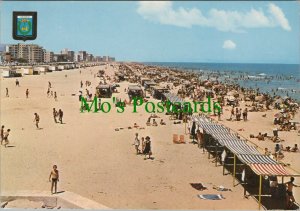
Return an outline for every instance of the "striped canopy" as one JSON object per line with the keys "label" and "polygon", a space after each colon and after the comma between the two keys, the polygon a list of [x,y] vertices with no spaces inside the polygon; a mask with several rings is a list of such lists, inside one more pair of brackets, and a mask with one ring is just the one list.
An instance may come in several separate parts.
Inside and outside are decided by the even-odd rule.
{"label": "striped canopy", "polygon": [[286,171],[286,170],[282,165],[278,164],[249,164],[250,168],[258,175],[275,176],[287,176],[292,175]]}
{"label": "striped canopy", "polygon": [[247,144],[247,141],[238,138],[235,134],[231,134],[229,129],[221,125],[219,125],[211,121],[205,116],[199,116],[193,115],[192,120],[197,122],[197,125],[202,128],[205,132],[209,134],[220,144],[225,147],[237,156],[239,160],[247,165],[258,175],[264,175],[268,176],[272,175],[277,176],[288,176],[290,175],[283,166],[279,164],[268,156],[260,154],[260,152],[254,147]]}
{"label": "striped canopy", "polygon": [[211,134],[213,138],[219,141],[220,140],[229,140],[227,139],[236,140],[242,140],[240,139],[235,135],[230,133],[214,133],[212,134]]}
{"label": "striped canopy", "polygon": [[244,141],[225,141],[227,142],[223,142],[224,146],[229,149],[232,153],[239,155],[240,154],[250,154],[257,155],[261,153],[255,148],[255,147],[247,145],[248,144]]}
{"label": "striped canopy", "polygon": [[277,162],[268,156],[267,155],[255,154],[238,154],[237,156],[243,163],[248,164],[278,164]]}

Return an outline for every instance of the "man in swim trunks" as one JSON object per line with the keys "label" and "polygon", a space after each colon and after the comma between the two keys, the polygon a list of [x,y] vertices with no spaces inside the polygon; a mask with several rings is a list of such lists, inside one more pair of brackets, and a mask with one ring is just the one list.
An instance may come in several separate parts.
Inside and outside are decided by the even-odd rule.
{"label": "man in swim trunks", "polygon": [[39,129],[39,126],[38,126],[40,119],[39,115],[36,113],[34,113],[34,117],[35,115],[34,120],[36,124],[37,129]]}
{"label": "man in swim trunks", "polygon": [[57,170],[57,166],[55,165],[53,165],[53,170],[50,172],[49,181],[50,182],[52,178],[51,189],[51,193],[53,194],[53,188],[55,188],[55,192],[54,193],[57,193],[57,183],[59,180],[59,171]]}
{"label": "man in swim trunks", "polygon": [[299,187],[299,186],[294,184],[293,181],[294,183],[294,177],[291,177],[289,182],[285,183],[287,189],[286,192],[286,198],[287,202],[286,200],[287,209],[291,208],[295,201],[295,198],[294,198],[292,190],[293,190],[293,187]]}

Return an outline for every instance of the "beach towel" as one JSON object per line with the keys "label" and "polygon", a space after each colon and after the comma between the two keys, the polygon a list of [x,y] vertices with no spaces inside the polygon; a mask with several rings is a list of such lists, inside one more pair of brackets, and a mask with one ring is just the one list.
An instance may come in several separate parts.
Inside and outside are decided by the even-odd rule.
{"label": "beach towel", "polygon": [[205,186],[201,183],[190,183],[191,186],[197,190],[202,191],[203,190],[207,190],[207,187]]}
{"label": "beach towel", "polygon": [[226,188],[223,186],[214,186],[213,189],[216,189],[218,191],[233,191],[231,189],[227,188]]}
{"label": "beach towel", "polygon": [[226,199],[220,194],[205,194],[201,195],[200,194],[196,195],[201,199],[210,200],[219,200]]}

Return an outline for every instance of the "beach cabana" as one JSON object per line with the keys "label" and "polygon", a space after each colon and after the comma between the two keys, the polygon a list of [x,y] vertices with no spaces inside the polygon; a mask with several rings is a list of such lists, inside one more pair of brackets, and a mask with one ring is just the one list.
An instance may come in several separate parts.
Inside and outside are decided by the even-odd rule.
{"label": "beach cabana", "polygon": [[112,91],[111,86],[106,84],[107,85],[103,85],[101,84],[96,87],[96,92],[98,96],[98,97],[103,98],[110,98],[112,95]]}
{"label": "beach cabana", "polygon": [[11,73],[9,69],[2,69],[2,77],[6,78],[11,77]]}
{"label": "beach cabana", "polygon": [[158,86],[154,86],[152,92],[152,96],[156,99],[162,100],[164,97],[163,93],[164,95],[164,93],[168,93],[168,89],[166,88],[165,88]]}
{"label": "beach cabana", "polygon": [[149,90],[153,87],[157,85],[156,84],[154,81],[145,81],[143,86],[145,86],[143,87],[147,90]]}
{"label": "beach cabana", "polygon": [[140,81],[142,86],[144,86],[145,82],[150,81],[152,80],[148,78],[141,78]]}
{"label": "beach cabana", "polygon": [[142,97],[144,96],[143,91],[141,87],[137,85],[129,85],[128,88],[128,94],[131,100],[133,97]]}

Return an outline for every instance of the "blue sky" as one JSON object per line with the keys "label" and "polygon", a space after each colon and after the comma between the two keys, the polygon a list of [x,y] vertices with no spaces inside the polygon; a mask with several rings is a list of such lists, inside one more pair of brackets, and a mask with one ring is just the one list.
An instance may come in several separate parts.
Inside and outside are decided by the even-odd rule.
{"label": "blue sky", "polygon": [[96,55],[108,55],[115,56],[117,60],[130,61],[187,62],[219,62],[248,63],[300,63],[300,22],[300,11],[298,2],[208,2],[101,2],[70,2],[66,1],[60,2],[13,2],[3,1],[1,8],[1,43],[8,44],[19,42],[12,39],[12,11],[38,11],[38,35],[36,40],[28,43],[36,43],[51,51],[58,52],[65,47],[74,51],[85,50]]}

